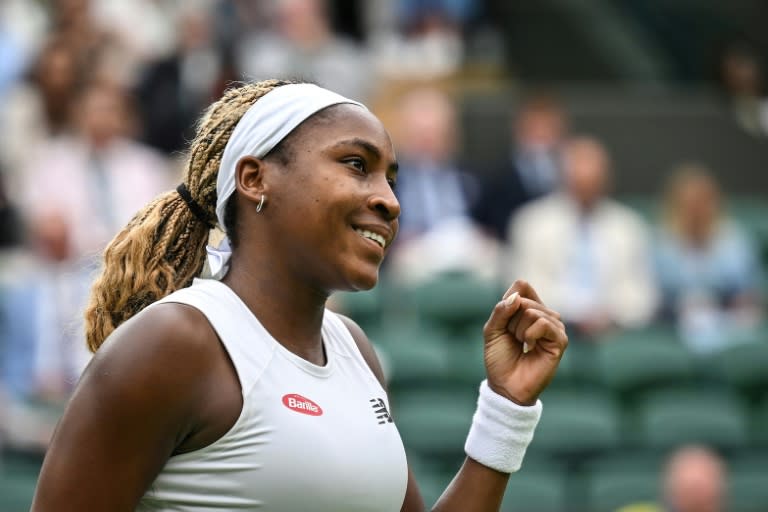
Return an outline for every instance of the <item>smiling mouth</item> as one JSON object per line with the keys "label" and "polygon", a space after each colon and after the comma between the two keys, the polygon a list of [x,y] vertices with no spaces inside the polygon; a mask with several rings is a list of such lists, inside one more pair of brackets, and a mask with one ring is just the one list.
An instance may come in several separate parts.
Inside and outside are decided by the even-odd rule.
{"label": "smiling mouth", "polygon": [[380,245],[383,249],[386,245],[386,239],[381,235],[367,230],[359,229],[355,229],[356,232],[363,237],[373,241]]}

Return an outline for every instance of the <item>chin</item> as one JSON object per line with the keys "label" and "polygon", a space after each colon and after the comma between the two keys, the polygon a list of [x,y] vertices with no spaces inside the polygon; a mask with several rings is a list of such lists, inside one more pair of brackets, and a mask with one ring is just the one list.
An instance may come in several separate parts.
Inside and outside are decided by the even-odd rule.
{"label": "chin", "polygon": [[368,272],[360,273],[352,277],[348,282],[348,287],[349,291],[365,291],[370,290],[375,287],[379,279],[379,270],[377,267],[375,270]]}
{"label": "chin", "polygon": [[375,287],[378,282],[378,274],[372,278],[358,280],[354,283],[355,285],[351,291],[366,291],[370,290]]}

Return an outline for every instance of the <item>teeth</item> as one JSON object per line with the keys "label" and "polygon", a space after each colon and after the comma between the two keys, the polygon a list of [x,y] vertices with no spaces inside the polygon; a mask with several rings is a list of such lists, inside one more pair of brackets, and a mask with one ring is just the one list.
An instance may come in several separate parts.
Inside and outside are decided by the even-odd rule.
{"label": "teeth", "polygon": [[356,229],[357,233],[364,237],[372,240],[378,243],[381,247],[385,247],[386,242],[383,236],[373,232],[366,230],[360,229]]}

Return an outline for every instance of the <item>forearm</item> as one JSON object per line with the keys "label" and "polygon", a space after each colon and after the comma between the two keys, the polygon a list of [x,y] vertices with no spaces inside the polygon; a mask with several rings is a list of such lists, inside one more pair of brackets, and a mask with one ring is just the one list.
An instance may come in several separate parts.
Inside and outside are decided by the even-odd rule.
{"label": "forearm", "polygon": [[[517,281],[497,304],[484,328],[485,360],[488,377],[480,386],[477,406],[465,445],[466,460],[433,508],[433,512],[499,512],[510,475],[520,469],[527,449],[542,412],[542,403],[537,399],[551,379],[568,341],[558,313],[543,306],[534,290],[525,281]],[[406,500],[401,512],[416,512],[425,509],[415,500]],[[528,343],[529,350],[523,350],[523,343]]]}
{"label": "forearm", "polygon": [[530,406],[521,406],[499,395],[484,381],[481,385],[477,408],[465,446],[467,457],[459,472],[443,494],[434,509],[439,512],[468,511],[486,512],[499,510],[510,474],[518,470],[521,466],[527,446],[530,442],[541,412],[540,402]]}
{"label": "forearm", "polygon": [[433,512],[495,512],[499,510],[510,475],[506,473],[502,473],[482,465],[471,458],[467,457],[461,468],[432,509]]}

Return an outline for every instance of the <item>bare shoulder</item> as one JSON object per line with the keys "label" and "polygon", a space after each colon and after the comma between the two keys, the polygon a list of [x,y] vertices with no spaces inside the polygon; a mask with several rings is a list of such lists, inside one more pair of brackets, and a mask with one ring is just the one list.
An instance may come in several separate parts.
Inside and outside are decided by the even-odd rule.
{"label": "bare shoulder", "polygon": [[108,338],[95,355],[92,365],[99,367],[115,365],[129,369],[131,361],[141,361],[144,368],[163,367],[166,371],[170,369],[180,369],[185,366],[194,367],[207,364],[209,360],[208,356],[217,349],[216,334],[203,313],[191,306],[178,303],[163,303],[146,309],[122,325]]}
{"label": "bare shoulder", "polygon": [[[230,415],[220,414],[215,417],[203,404],[224,402],[209,400],[227,369],[228,360],[213,330],[202,313],[189,306],[168,303],[150,307],[118,328],[100,348],[84,373],[68,404],[52,438],[40,476],[33,510],[134,510],[137,502],[171,455],[190,445],[190,439],[201,445],[225,429],[237,412],[239,390],[236,384],[231,394],[233,406]],[[72,493],[84,481],[90,482],[91,493]]]}
{"label": "bare shoulder", "polygon": [[167,303],[151,307],[132,318],[115,330],[96,353],[81,380],[81,385],[94,380],[101,382],[129,383],[139,379],[147,383],[162,384],[172,387],[183,387],[194,382],[194,376],[205,372],[207,366],[211,364],[211,357],[217,348],[216,335],[203,314],[191,306],[173,303]]}
{"label": "bare shoulder", "polygon": [[360,326],[347,316],[336,313],[349,330],[356,344],[364,359],[382,386],[386,389],[386,381],[383,370],[377,355],[368,337]]}
{"label": "bare shoulder", "polygon": [[[170,417],[192,421],[196,415],[200,396],[210,383],[207,376],[212,375],[220,358],[221,349],[214,331],[203,314],[193,307],[175,303],[166,303],[149,308],[119,327],[106,341],[98,351],[84,373],[74,398],[80,393],[97,393],[107,399],[149,410],[155,409],[164,411]],[[186,431],[192,425],[181,428]]]}

